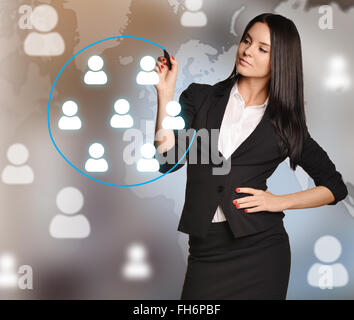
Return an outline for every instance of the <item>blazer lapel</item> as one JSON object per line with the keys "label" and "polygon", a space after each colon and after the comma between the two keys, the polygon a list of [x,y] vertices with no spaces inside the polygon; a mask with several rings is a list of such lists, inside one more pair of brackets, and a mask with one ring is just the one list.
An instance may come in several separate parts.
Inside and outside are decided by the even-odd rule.
{"label": "blazer lapel", "polygon": [[210,146],[210,153],[217,153],[219,157],[225,159],[221,152],[218,149],[218,141],[220,133],[220,129],[222,121],[226,108],[229,98],[232,87],[235,82],[234,79],[229,80],[223,83],[216,85],[209,101],[209,106],[206,110],[206,120],[205,127],[208,131],[212,129],[218,129],[215,139],[216,146]]}
{"label": "blazer lapel", "polygon": [[268,122],[269,116],[267,111],[268,109],[268,105],[260,121],[255,128],[251,133],[239,146],[231,155],[230,158],[233,159],[248,145],[250,146],[253,145],[253,141],[257,140],[257,136],[258,138],[260,134],[262,137],[264,134],[264,126],[268,123],[270,126],[270,122]]}
{"label": "blazer lapel", "polygon": [[208,111],[207,110],[206,125],[206,129],[220,129],[223,117],[229,98],[229,97],[234,81],[230,80],[222,84],[217,85],[211,98]]}

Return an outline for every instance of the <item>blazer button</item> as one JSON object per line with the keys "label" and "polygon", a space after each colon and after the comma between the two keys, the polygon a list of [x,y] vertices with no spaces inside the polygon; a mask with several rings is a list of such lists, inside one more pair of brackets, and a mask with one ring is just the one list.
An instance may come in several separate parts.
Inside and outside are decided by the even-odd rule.
{"label": "blazer button", "polygon": [[218,187],[218,192],[222,192],[224,190],[224,186],[220,185]]}

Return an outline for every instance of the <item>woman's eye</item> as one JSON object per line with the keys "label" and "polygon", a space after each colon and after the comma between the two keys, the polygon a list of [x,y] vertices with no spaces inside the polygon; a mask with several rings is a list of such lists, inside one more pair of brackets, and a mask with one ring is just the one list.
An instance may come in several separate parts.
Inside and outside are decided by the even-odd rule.
{"label": "woman's eye", "polygon": [[267,53],[267,51],[261,48],[260,47],[260,51],[265,52],[263,53]]}
{"label": "woman's eye", "polygon": [[244,39],[245,44],[246,43],[248,43],[250,42],[246,39]]}

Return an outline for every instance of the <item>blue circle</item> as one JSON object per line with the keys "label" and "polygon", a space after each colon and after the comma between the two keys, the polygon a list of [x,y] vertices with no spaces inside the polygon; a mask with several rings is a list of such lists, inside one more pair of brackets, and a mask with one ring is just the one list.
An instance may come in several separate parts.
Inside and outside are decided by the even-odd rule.
{"label": "blue circle", "polygon": [[167,174],[177,166],[180,162],[186,155],[190,148],[192,144],[196,134],[196,129],[194,132],[191,143],[189,145],[186,151],[176,164],[169,170],[165,173],[158,177],[141,183],[126,185],[115,184],[102,181],[94,178],[88,175],[72,164],[64,155],[59,149],[56,144],[53,138],[51,130],[49,118],[50,118],[50,106],[52,94],[55,87],[57,81],[60,75],[65,68],[73,58],[88,48],[93,46],[99,43],[113,39],[122,38],[130,38],[137,39],[148,42],[164,50],[166,50],[161,46],[149,40],[143,38],[132,36],[113,36],[93,43],[85,47],[72,56],[64,65],[59,72],[56,77],[50,92],[48,103],[47,116],[48,128],[50,137],[53,144],[56,149],[65,161],[77,171],[90,179],[106,185],[118,187],[129,187],[143,185],[152,182],[161,178]]}

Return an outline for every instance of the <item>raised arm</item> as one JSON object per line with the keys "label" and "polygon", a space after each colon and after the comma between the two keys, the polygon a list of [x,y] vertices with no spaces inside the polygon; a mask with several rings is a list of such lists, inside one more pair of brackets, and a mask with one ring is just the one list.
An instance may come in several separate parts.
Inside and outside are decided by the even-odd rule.
{"label": "raised arm", "polygon": [[155,70],[159,76],[159,83],[155,86],[157,93],[157,113],[155,129],[155,139],[154,143],[156,148],[159,153],[167,152],[169,150],[174,146],[175,142],[175,136],[172,129],[163,129],[162,124],[163,119],[167,116],[166,108],[166,104],[174,98],[174,93],[176,81],[178,70],[178,62],[172,57],[170,58],[172,66],[171,70],[168,69],[166,60],[163,56],[159,56],[156,62]]}
{"label": "raised arm", "polygon": [[[172,67],[169,71],[164,57],[159,57],[157,60],[155,70],[158,72],[160,79],[159,85],[155,85],[157,92],[157,114],[155,130],[155,139],[154,144],[157,150],[155,157],[160,163],[160,172],[165,173],[175,166],[179,159],[185,152],[189,143],[187,137],[184,133],[190,128],[196,111],[196,104],[194,100],[195,96],[195,89],[199,86],[193,82],[181,94],[179,98],[179,103],[181,107],[181,111],[179,115],[183,118],[185,125],[184,130],[166,129],[162,128],[162,121],[167,115],[166,108],[166,104],[174,98],[174,91],[177,73],[178,64],[177,61],[171,58]],[[182,167],[185,163],[186,158],[185,158],[170,172],[174,172]],[[166,163],[166,159],[173,160]]]}
{"label": "raised arm", "polygon": [[[179,98],[179,103],[181,107],[181,111],[179,115],[183,118],[185,125],[184,130],[179,130],[175,129],[171,130],[173,137],[162,138],[166,131],[161,131],[163,136],[155,135],[155,139],[163,139],[163,143],[160,142],[160,148],[157,148],[156,158],[160,164],[160,172],[164,173],[171,169],[178,161],[186,151],[191,140],[191,135],[188,129],[190,129],[195,115],[197,111],[195,102],[193,98],[195,95],[198,84],[192,82],[181,94]],[[174,172],[179,169],[182,168],[186,161],[186,157],[184,157],[171,172]],[[165,158],[170,161],[165,162]],[[155,147],[157,143],[155,140]]]}

